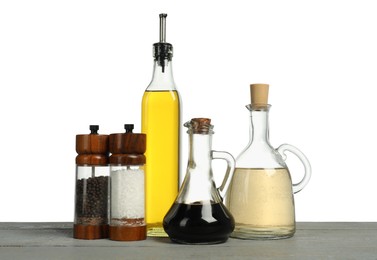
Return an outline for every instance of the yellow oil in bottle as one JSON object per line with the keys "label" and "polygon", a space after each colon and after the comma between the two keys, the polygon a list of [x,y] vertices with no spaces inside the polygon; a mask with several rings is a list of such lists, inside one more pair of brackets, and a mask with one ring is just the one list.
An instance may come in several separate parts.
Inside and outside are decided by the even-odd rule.
{"label": "yellow oil in bottle", "polygon": [[148,236],[167,236],[163,228],[162,223],[164,217],[174,202],[178,193],[179,163],[179,144],[180,104],[178,92],[174,90],[167,90],[165,91],[145,91],[142,101],[142,132],[147,135],[147,140],[145,174],[146,213],[147,231]]}

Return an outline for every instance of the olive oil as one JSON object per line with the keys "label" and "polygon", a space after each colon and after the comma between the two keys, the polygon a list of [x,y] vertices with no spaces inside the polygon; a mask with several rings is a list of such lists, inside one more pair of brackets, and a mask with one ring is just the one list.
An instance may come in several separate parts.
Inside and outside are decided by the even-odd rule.
{"label": "olive oil", "polygon": [[173,203],[178,193],[179,159],[179,135],[180,113],[180,102],[177,90],[153,91],[146,90],[143,96],[142,103],[142,132],[147,135],[146,162],[145,168],[146,176],[146,214],[147,230],[148,236],[167,236],[162,227],[162,222],[165,215]]}

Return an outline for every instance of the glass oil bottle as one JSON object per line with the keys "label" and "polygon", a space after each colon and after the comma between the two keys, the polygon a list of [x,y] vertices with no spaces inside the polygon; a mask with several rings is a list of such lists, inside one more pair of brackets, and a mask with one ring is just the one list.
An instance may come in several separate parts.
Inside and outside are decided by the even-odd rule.
{"label": "glass oil bottle", "polygon": [[147,233],[148,236],[167,236],[163,229],[162,224],[163,218],[173,202],[177,195],[179,182],[180,118],[180,98],[174,82],[172,71],[172,66],[173,46],[166,42],[166,14],[160,14],[160,42],[153,44],[154,58],[154,70],[152,80],[144,93],[142,100],[142,133],[147,134],[146,163],[145,168],[146,180],[146,190],[145,188]]}

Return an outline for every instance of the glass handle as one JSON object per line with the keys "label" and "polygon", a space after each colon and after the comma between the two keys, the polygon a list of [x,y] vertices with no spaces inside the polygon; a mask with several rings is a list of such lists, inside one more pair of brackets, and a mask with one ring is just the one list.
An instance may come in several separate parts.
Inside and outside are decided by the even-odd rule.
{"label": "glass handle", "polygon": [[230,153],[217,151],[211,151],[212,159],[222,159],[226,161],[227,163],[227,169],[222,183],[220,187],[216,188],[219,192],[221,197],[224,198],[226,192],[229,186],[231,179],[232,179],[235,168],[235,160],[233,156]]}
{"label": "glass handle", "polygon": [[300,159],[303,164],[305,169],[305,173],[303,178],[299,183],[295,184],[293,184],[293,193],[296,193],[300,191],[306,186],[310,179],[311,175],[311,166],[308,159],[307,158],[299,149],[291,145],[287,144],[283,144],[276,149],[281,155],[284,161],[285,160],[286,160],[287,155],[286,157],[285,151],[288,151],[294,154]]}

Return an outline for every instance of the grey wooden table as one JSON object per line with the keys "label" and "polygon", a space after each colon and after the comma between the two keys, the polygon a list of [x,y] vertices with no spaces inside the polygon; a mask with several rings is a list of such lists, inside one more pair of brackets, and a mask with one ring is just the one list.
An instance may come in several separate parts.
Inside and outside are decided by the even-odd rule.
{"label": "grey wooden table", "polygon": [[167,238],[149,238],[145,241],[131,242],[117,242],[104,239],[91,241],[72,239],[72,223],[0,223],[0,259],[107,259],[226,259],[377,259],[377,223],[309,223],[297,223],[297,230],[294,238],[272,241],[260,241],[229,239],[225,244],[211,245],[202,245],[194,246],[174,244]]}

